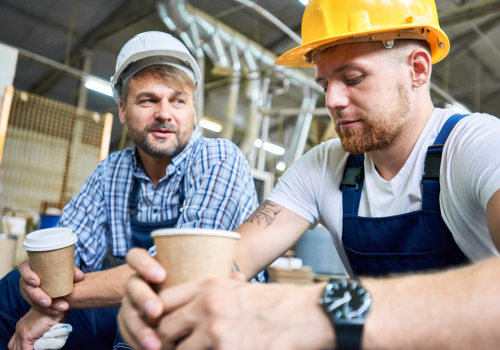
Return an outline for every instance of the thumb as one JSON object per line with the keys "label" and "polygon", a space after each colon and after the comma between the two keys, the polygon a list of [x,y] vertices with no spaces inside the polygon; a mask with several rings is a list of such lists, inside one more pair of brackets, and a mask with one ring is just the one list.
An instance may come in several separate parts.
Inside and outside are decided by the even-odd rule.
{"label": "thumb", "polygon": [[244,274],[240,272],[233,271],[231,277],[231,279],[241,281],[246,281],[246,278]]}
{"label": "thumb", "polygon": [[85,279],[85,275],[75,264],[74,271],[74,283],[76,283],[80,282]]}

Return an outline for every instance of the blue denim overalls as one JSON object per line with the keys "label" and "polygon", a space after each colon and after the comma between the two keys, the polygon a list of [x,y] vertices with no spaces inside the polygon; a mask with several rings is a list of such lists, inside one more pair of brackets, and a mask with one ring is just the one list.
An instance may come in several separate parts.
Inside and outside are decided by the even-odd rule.
{"label": "blue denim overalls", "polygon": [[434,144],[428,148],[425,163],[425,173],[422,178],[423,190],[422,197],[422,210],[389,217],[361,217],[357,215],[360,202],[364,178],[364,154],[358,155],[350,155],[347,162],[341,187],[343,202],[343,225],[342,240],[350,264],[355,276],[381,276],[389,274],[441,269],[464,264],[470,262],[457,245],[450,231],[441,217],[439,198],[440,189],[439,180],[441,156],[444,145],[450,133],[458,122],[467,115],[456,114],[447,120],[437,137]]}
{"label": "blue denim overalls", "polygon": [[132,191],[129,198],[129,203],[130,221],[132,237],[132,246],[147,249],[151,248],[154,244],[153,240],[150,234],[153,230],[165,228],[174,228],[178,221],[183,211],[183,203],[185,199],[184,178],[181,180],[179,194],[179,209],[178,216],[170,220],[166,220],[158,222],[146,223],[140,222],[136,220],[136,210],[138,202],[138,199],[141,187],[139,180],[134,177],[134,182]]}

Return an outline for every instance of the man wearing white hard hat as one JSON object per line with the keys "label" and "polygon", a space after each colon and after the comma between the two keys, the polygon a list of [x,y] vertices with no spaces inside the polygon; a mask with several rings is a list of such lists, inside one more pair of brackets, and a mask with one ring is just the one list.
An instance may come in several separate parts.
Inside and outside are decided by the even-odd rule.
{"label": "man wearing white hard hat", "polygon": [[[72,349],[112,349],[117,332],[116,318],[117,309],[124,295],[125,282],[134,271],[125,265],[100,272],[107,253],[123,264],[126,253],[133,247],[146,248],[154,255],[154,248],[150,232],[160,228],[205,228],[234,231],[258,206],[254,182],[246,159],[236,145],[227,140],[203,138],[196,124],[195,100],[197,88],[202,84],[200,68],[185,46],[171,35],[160,32],[146,32],[136,36],[123,47],[117,60],[116,72],[111,81],[115,100],[120,106],[120,121],[128,126],[128,133],[135,146],[112,154],[102,162],[82,187],[80,194],[73,198],[64,208],[59,225],[71,228],[78,236],[75,251],[76,266],[74,291],[68,297],[52,300],[39,288],[39,279],[26,261],[19,268],[20,274],[14,271],[0,282],[0,292],[6,304],[0,306],[0,348],[32,349],[33,343],[55,324],[65,322],[74,328],[65,346]],[[39,342],[38,349],[46,348]]]}
{"label": "man wearing white hard hat", "polygon": [[[340,137],[317,146],[290,167],[262,206],[237,230],[241,235],[234,257],[244,275],[250,278],[295,243],[311,224],[319,221],[330,231],[333,241],[350,277],[334,278],[327,283],[308,286],[250,284],[234,280],[217,280],[176,286],[157,295],[140,278],[132,277],[119,315],[120,329],[125,339],[136,349],[173,349],[179,340],[183,349],[500,349],[500,253],[500,120],[490,115],[477,113],[466,115],[433,106],[429,90],[432,65],[446,57],[450,48],[449,39],[439,26],[435,0],[310,0],[305,10],[302,25],[303,44],[282,55],[274,63],[288,66],[316,68],[316,82],[325,90],[326,104]],[[148,281],[158,283],[159,264],[139,250],[131,250],[126,260]],[[160,324],[153,330],[150,324]]]}

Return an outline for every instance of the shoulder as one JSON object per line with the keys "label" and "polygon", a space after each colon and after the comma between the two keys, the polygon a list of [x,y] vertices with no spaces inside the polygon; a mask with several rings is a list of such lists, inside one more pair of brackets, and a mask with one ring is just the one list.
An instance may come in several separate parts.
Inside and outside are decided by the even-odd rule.
{"label": "shoulder", "polygon": [[122,171],[129,171],[133,166],[133,158],[135,155],[135,149],[132,147],[125,149],[121,151],[117,151],[112,153],[105,159],[100,162],[94,173],[99,174],[99,176],[104,177],[112,176],[112,174],[116,174]]}
{"label": "shoulder", "polygon": [[192,158],[194,159],[215,161],[217,160],[221,161],[228,158],[245,158],[243,154],[239,148],[231,141],[226,139],[216,138],[211,138],[201,137],[195,144],[193,148]]}
{"label": "shoulder", "polygon": [[497,143],[498,137],[500,133],[500,120],[492,115],[481,113],[475,113],[466,117],[459,121],[450,134],[448,141],[448,146],[456,150],[467,153],[474,153],[480,151],[484,148],[489,148],[489,146],[492,142]]}
{"label": "shoulder", "polygon": [[341,147],[340,139],[332,139],[322,143],[314,147],[306,153],[296,162],[300,165],[306,164],[310,166],[325,168],[330,168],[335,165],[339,164],[342,159],[348,155]]}

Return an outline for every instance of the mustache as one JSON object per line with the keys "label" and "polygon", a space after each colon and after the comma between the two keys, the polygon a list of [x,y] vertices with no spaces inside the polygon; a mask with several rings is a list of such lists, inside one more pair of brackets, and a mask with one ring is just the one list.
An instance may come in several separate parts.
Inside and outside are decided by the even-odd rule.
{"label": "mustache", "polygon": [[155,122],[149,125],[144,129],[144,133],[147,133],[155,129],[167,129],[177,133],[178,132],[178,128],[176,125],[169,123]]}

